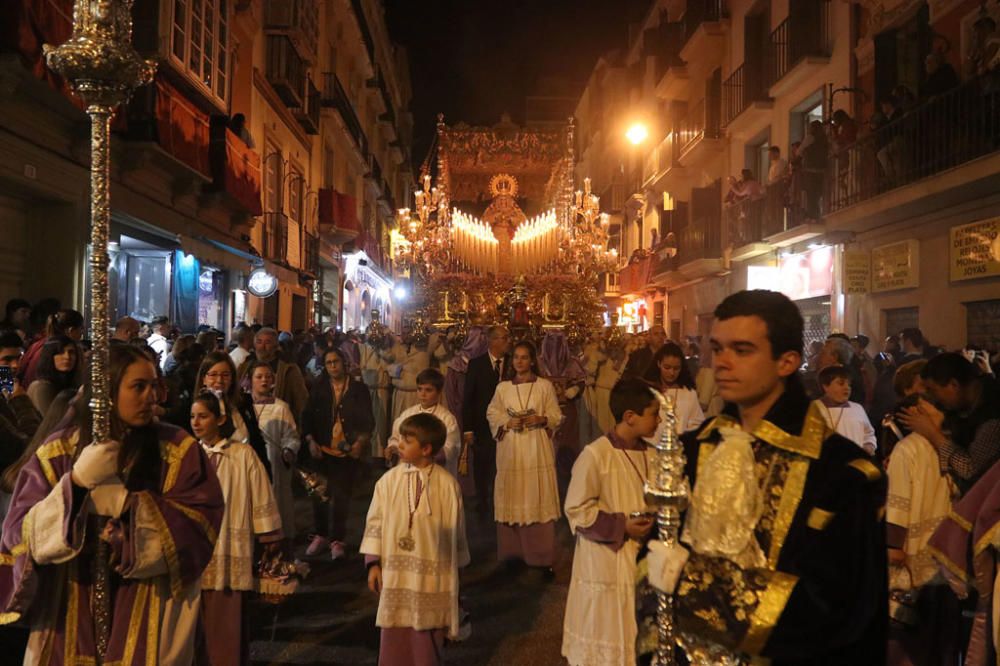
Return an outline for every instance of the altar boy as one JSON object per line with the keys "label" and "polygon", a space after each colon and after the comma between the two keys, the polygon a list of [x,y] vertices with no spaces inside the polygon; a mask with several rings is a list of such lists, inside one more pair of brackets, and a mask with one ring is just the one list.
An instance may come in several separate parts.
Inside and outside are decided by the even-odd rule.
{"label": "altar boy", "polygon": [[453,476],[457,476],[457,466],[461,443],[456,419],[445,405],[441,404],[441,396],[444,385],[444,377],[436,368],[428,368],[418,374],[416,380],[418,403],[404,410],[394,422],[385,453],[387,460],[391,461],[399,455],[398,450],[401,424],[413,414],[426,413],[435,416],[445,424],[447,433],[445,444],[434,461],[445,467]]}
{"label": "altar boy", "polygon": [[610,392],[610,408],[616,422],[613,429],[584,448],[574,465],[565,503],[565,512],[576,539],[572,575],[565,613],[562,653],[572,666],[604,666],[608,664],[635,665],[637,627],[635,616],[636,558],[653,525],[652,516],[644,501],[644,485],[654,461],[642,438],[654,436],[659,422],[659,401],[648,385],[635,377],[618,381]]}
{"label": "altar boy", "polygon": [[447,431],[441,420],[427,412],[408,417],[400,426],[399,454],[401,463],[384,474],[375,486],[360,551],[366,555],[369,588],[380,597],[375,624],[381,628],[379,666],[399,666],[405,664],[433,665],[441,663],[445,638],[457,639],[460,622],[458,604],[459,581],[458,568],[467,565],[470,559],[466,540],[461,491],[455,478],[433,460],[445,444]]}

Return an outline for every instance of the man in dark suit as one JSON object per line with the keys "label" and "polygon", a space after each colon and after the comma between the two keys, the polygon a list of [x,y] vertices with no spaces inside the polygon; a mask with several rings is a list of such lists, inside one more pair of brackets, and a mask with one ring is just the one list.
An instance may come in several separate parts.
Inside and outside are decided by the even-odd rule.
{"label": "man in dark suit", "polygon": [[633,351],[630,355],[622,377],[633,377],[644,378],[649,370],[656,352],[661,348],[666,341],[666,334],[663,326],[653,325],[646,333],[646,345]]}
{"label": "man in dark suit", "polygon": [[486,416],[488,408],[500,380],[509,364],[510,334],[504,326],[492,326],[487,331],[487,352],[469,361],[464,387],[462,414],[464,427],[463,444],[471,447],[474,454],[473,474],[478,501],[477,510],[481,518],[489,518],[492,514],[493,489],[496,473],[496,443]]}

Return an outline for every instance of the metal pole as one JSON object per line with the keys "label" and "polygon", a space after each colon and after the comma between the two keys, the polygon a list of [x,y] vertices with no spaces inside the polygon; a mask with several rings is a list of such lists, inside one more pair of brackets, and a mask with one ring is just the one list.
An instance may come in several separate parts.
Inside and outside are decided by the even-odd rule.
{"label": "metal pole", "polygon": [[[645,487],[645,497],[648,504],[657,507],[657,521],[658,539],[669,546],[677,544],[680,521],[680,514],[687,506],[689,491],[688,482],[684,474],[686,462],[682,445],[676,434],[676,415],[673,400],[658,393],[661,409],[665,413],[662,435],[654,445],[655,450],[654,463]],[[673,595],[658,591],[657,617],[658,643],[652,666],[674,666],[677,635],[674,619]]]}

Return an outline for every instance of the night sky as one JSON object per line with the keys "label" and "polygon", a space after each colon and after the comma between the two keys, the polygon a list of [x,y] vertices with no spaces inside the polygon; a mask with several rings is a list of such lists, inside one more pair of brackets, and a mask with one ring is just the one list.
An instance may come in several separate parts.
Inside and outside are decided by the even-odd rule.
{"label": "night sky", "polygon": [[384,0],[387,20],[393,40],[408,49],[414,95],[411,107],[415,117],[414,162],[418,166],[425,158],[434,130],[436,114],[443,111],[447,123],[494,124],[505,111],[516,121],[523,121],[525,97],[534,93],[541,77],[564,77],[573,82],[573,96],[578,96],[599,56],[611,49],[626,47],[629,21],[640,20],[649,0],[511,0],[488,2],[481,0]]}

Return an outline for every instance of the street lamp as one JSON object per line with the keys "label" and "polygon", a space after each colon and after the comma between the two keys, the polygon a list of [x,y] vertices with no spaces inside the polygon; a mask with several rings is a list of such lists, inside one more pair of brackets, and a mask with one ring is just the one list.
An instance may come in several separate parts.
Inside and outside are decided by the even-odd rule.
{"label": "street lamp", "polygon": [[647,126],[640,122],[636,122],[629,127],[625,134],[626,139],[633,145],[637,146],[644,142],[648,138],[649,134]]}

